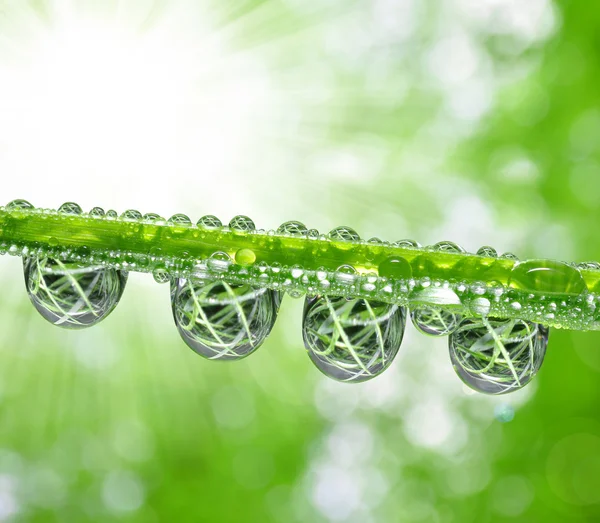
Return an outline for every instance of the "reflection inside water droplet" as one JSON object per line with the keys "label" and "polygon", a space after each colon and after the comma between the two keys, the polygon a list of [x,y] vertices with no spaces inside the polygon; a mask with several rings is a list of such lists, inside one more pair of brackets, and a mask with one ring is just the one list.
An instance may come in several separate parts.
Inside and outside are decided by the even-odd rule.
{"label": "reflection inside water droplet", "polygon": [[404,334],[405,326],[406,309],[395,305],[361,299],[349,299],[342,297],[319,296],[314,298],[307,298],[304,309],[303,320],[303,336],[305,346],[312,361],[325,375],[340,381],[362,382],[381,374],[391,364],[399,349]]}
{"label": "reflection inside water droplet", "polygon": [[48,258],[27,257],[24,261],[24,272],[27,291],[32,303],[44,318],[56,325],[67,328],[78,329],[94,325],[106,317],[116,307],[123,293],[127,278],[127,272],[109,268],[83,267],[73,262]]}
{"label": "reflection inside water droplet", "polygon": [[548,329],[542,325],[522,320],[481,319],[465,319],[449,338],[449,348],[451,360],[455,370],[465,384],[477,391],[489,394],[501,394],[520,389],[530,381],[540,368],[544,358],[548,341]]}
{"label": "reflection inside water droplet", "polygon": [[459,314],[455,314],[446,310],[430,307],[422,307],[411,311],[411,316],[412,322],[417,330],[424,334],[432,336],[443,336],[448,335],[454,331],[458,326],[462,318]]}
{"label": "reflection inside water droplet", "polygon": [[275,322],[280,302],[280,296],[278,292],[264,288],[257,288],[246,284],[235,285],[220,281],[188,280],[183,278],[173,281],[171,288],[172,309],[176,325],[183,340],[192,350],[209,359],[229,360],[242,358],[254,352],[264,341],[270,332]]}

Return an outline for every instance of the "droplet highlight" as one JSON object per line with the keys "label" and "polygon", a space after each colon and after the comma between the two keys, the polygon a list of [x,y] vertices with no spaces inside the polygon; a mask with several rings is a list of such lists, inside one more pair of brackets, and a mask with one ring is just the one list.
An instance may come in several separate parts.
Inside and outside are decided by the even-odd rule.
{"label": "droplet highlight", "polygon": [[522,320],[483,319],[465,319],[449,338],[449,349],[451,361],[456,372],[465,384],[476,391],[488,394],[503,394],[520,389],[530,382],[542,365],[548,342],[548,328],[542,325]]}
{"label": "droplet highlight", "polygon": [[326,375],[338,381],[361,382],[374,378],[390,366],[400,347],[404,335],[406,318],[406,309],[397,305],[373,301],[340,297],[319,296],[306,299],[302,326],[304,343],[309,356],[318,369]]}
{"label": "droplet highlight", "polygon": [[198,354],[208,359],[231,360],[244,358],[258,349],[270,332],[276,320],[280,301],[279,292],[264,288],[258,288],[248,285],[235,285],[220,281],[211,281],[184,279],[173,280],[171,291],[173,316],[180,335],[186,344]]}
{"label": "droplet highlight", "polygon": [[118,303],[123,293],[127,278],[127,273],[116,269],[96,267],[86,267],[73,262],[49,258],[28,257],[24,261],[24,271],[26,287],[30,299],[37,310],[45,319],[57,326],[73,329],[79,329],[95,325],[111,313]]}

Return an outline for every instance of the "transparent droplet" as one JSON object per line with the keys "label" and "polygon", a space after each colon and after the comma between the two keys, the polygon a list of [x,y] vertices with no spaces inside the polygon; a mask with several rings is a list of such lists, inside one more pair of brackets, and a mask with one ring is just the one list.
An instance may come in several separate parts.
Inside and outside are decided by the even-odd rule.
{"label": "transparent droplet", "polygon": [[381,374],[391,363],[399,350],[405,330],[406,309],[397,305],[373,301],[340,297],[320,296],[306,299],[304,308],[302,329],[305,346],[312,361],[325,375],[340,381],[362,382]]}
{"label": "transparent droplet", "polygon": [[411,266],[407,260],[398,256],[393,256],[387,258],[379,264],[378,271],[380,276],[392,279],[410,279],[412,276],[412,270]]}
{"label": "transparent droplet", "polygon": [[431,307],[422,307],[411,311],[411,315],[412,323],[419,332],[431,336],[443,336],[448,335],[455,331],[462,319],[461,315],[452,313],[453,312]]}
{"label": "transparent droplet", "polygon": [[469,306],[470,310],[477,316],[487,316],[491,309],[491,303],[489,299],[482,297],[472,300]]}
{"label": "transparent droplet", "polygon": [[216,216],[212,215],[207,215],[200,218],[197,223],[197,226],[208,229],[213,229],[222,227],[222,222]]}
{"label": "transparent droplet", "polygon": [[353,229],[349,227],[345,226],[340,226],[330,231],[328,236],[331,240],[340,241],[357,241],[361,239],[357,232]]}
{"label": "transparent droplet", "polygon": [[548,340],[548,328],[542,325],[522,320],[482,319],[465,319],[449,338],[449,348],[451,360],[455,370],[464,383],[476,391],[489,394],[502,394],[520,389],[530,381],[541,367],[546,351]]}
{"label": "transparent droplet", "polygon": [[270,289],[253,287],[245,284],[235,285],[220,281],[212,281],[180,279],[173,281],[171,287],[172,309],[176,325],[182,338],[189,347],[200,355],[209,359],[229,360],[242,358],[254,352],[264,341],[270,332],[276,320],[280,301],[279,293]]}
{"label": "transparent droplet", "polygon": [[247,232],[254,231],[256,228],[254,223],[249,217],[242,215],[238,215],[231,220],[229,224],[229,228],[236,231]]}
{"label": "transparent droplet", "polygon": [[164,219],[163,217],[155,213],[145,213],[142,218],[143,220],[148,222],[163,221]]}
{"label": "transparent droplet", "polygon": [[414,240],[408,239],[402,239],[404,240],[400,240],[393,243],[393,246],[397,247],[406,248],[417,248],[422,247],[420,243]]}
{"label": "transparent droplet", "polygon": [[207,264],[212,270],[219,271],[227,271],[232,263],[231,257],[226,253],[221,251],[217,251],[211,255],[211,257],[207,260]]}
{"label": "transparent droplet", "polygon": [[513,288],[524,290],[541,292],[545,294],[567,294],[578,295],[587,291],[587,286],[583,277],[578,269],[563,262],[551,260],[529,260],[515,265],[510,274],[508,285]]}
{"label": "transparent droplet", "polygon": [[33,209],[34,207],[32,204],[27,201],[23,199],[17,199],[8,203],[5,210],[9,211],[21,209]]}
{"label": "transparent droplet", "polygon": [[191,225],[191,222],[192,223],[190,219],[187,215],[179,213],[174,215],[169,218],[168,222],[172,224],[183,225]]}
{"label": "transparent droplet", "polygon": [[373,237],[368,240],[368,243],[373,244],[381,244],[383,243],[381,239],[376,237]]}
{"label": "transparent droplet", "polygon": [[140,220],[144,217],[142,215],[139,211],[132,209],[128,210],[127,210],[121,214],[121,219],[130,220]]}
{"label": "transparent droplet", "polygon": [[106,213],[106,217],[111,219],[116,218],[118,217],[118,213],[114,210],[108,210]]}
{"label": "transparent droplet", "polygon": [[308,230],[306,226],[302,223],[298,221],[289,221],[282,224],[276,231],[280,234],[286,234],[292,236],[302,236],[306,234]]}
{"label": "transparent droplet", "polygon": [[170,275],[165,269],[159,268],[155,269],[152,273],[154,279],[157,283],[162,284],[166,283],[170,281]]}
{"label": "transparent droplet", "polygon": [[105,210],[99,207],[95,207],[90,210],[89,215],[95,217],[104,217],[105,215]]}
{"label": "transparent droplet", "polygon": [[450,241],[442,241],[435,244],[431,247],[434,251],[454,253],[463,253],[466,251],[462,247],[455,243]]}
{"label": "transparent droplet", "polygon": [[477,255],[491,258],[495,258],[498,257],[497,251],[492,247],[488,246],[483,246],[477,251]]}
{"label": "transparent droplet", "polygon": [[589,262],[583,262],[576,264],[577,268],[584,270],[600,270],[600,263],[592,261],[587,261]]}
{"label": "transparent droplet", "polygon": [[508,259],[518,261],[519,259],[516,255],[510,252],[505,252],[507,253],[503,253],[500,257],[502,259]]}
{"label": "transparent droplet", "polygon": [[27,257],[24,261],[24,272],[27,291],[32,303],[44,318],[54,324],[65,328],[78,329],[94,325],[106,317],[116,307],[123,293],[127,278],[126,272],[110,268],[87,267],[68,261],[48,258]]}
{"label": "transparent droplet", "polygon": [[83,212],[81,207],[77,203],[71,202],[65,202],[58,208],[58,212],[62,214],[73,215],[79,215]]}

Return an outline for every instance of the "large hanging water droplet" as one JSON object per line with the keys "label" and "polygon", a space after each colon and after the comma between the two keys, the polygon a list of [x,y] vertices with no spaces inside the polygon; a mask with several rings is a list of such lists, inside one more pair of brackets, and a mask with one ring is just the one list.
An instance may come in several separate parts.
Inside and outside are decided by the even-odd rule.
{"label": "large hanging water droplet", "polygon": [[443,336],[448,335],[455,331],[462,319],[461,315],[437,308],[429,307],[422,307],[411,311],[411,315],[412,323],[419,332],[431,336]]}
{"label": "large hanging water droplet", "polygon": [[522,320],[483,319],[466,319],[449,338],[449,348],[451,360],[455,370],[464,383],[478,392],[490,394],[502,394],[520,389],[530,381],[541,367],[546,351],[548,340],[548,328],[542,325]]}
{"label": "large hanging water droplet", "polygon": [[344,297],[319,296],[314,298],[307,298],[304,309],[303,322],[303,337],[305,346],[312,361],[325,375],[340,381],[362,382],[381,374],[391,363],[396,355],[401,344],[405,329],[406,309],[397,305],[361,299],[348,299]]}
{"label": "large hanging water droplet", "polygon": [[171,293],[173,315],[181,337],[190,348],[202,356],[211,359],[229,360],[242,358],[254,352],[264,341],[270,332],[276,320],[280,302],[280,293],[266,288],[257,288],[246,284],[236,285],[220,281],[191,280],[181,278],[172,282]]}
{"label": "large hanging water droplet", "polygon": [[508,284],[513,288],[524,290],[541,292],[545,294],[553,294],[564,293],[578,295],[587,291],[587,286],[581,272],[576,268],[563,262],[548,260],[530,260],[516,264],[511,272]]}
{"label": "large hanging water droplet", "polygon": [[110,314],[121,298],[127,279],[127,273],[116,269],[96,267],[85,267],[73,262],[44,257],[29,257],[24,260],[24,272],[27,291],[34,306],[45,319],[58,326],[74,329],[85,328],[96,324]]}

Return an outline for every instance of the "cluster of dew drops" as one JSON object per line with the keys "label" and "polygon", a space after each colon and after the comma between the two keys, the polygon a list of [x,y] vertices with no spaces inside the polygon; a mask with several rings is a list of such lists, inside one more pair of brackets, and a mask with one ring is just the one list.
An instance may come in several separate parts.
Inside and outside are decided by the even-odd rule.
{"label": "cluster of dew drops", "polygon": [[[455,371],[464,383],[478,392],[500,394],[516,390],[526,385],[538,371],[543,361],[548,341],[548,329],[543,325],[523,320],[485,318],[462,318],[459,314],[429,306],[412,308],[361,298],[318,295],[305,297],[302,324],[303,341],[310,359],[325,375],[342,382],[362,382],[378,376],[391,365],[402,343],[408,315],[417,331],[430,336],[448,336],[450,358]],[[154,275],[157,282],[169,282],[173,317],[181,338],[196,353],[210,360],[238,360],[256,351],[269,335],[276,321],[283,295],[281,291],[219,280],[175,278],[163,273]],[[34,306],[45,319],[58,326],[75,329],[93,326],[113,311],[122,296],[127,280],[127,271],[97,266],[83,267],[77,261],[24,255],[24,274],[28,294]],[[164,221],[159,215],[129,210],[121,214],[96,207],[87,214],[93,217],[148,221]],[[276,233],[294,236],[320,235],[317,231],[307,229],[301,222],[289,221],[280,226]],[[335,240],[358,241],[360,236],[350,227],[337,227],[327,236]],[[253,221],[245,216],[236,216],[227,224],[230,229],[244,232],[256,230]],[[202,217],[196,224],[204,228],[219,228],[224,225],[213,215]],[[62,205],[57,212],[74,215],[84,214],[78,204],[68,202]],[[465,252],[453,242],[439,242],[434,249],[452,252]],[[178,213],[165,222],[191,226],[191,219]],[[14,200],[5,209],[34,208],[24,200]],[[492,247],[483,247],[478,254],[490,257],[498,256]],[[394,245],[409,247],[420,247],[413,240],[404,240]],[[517,258],[508,252],[504,257]]]}

